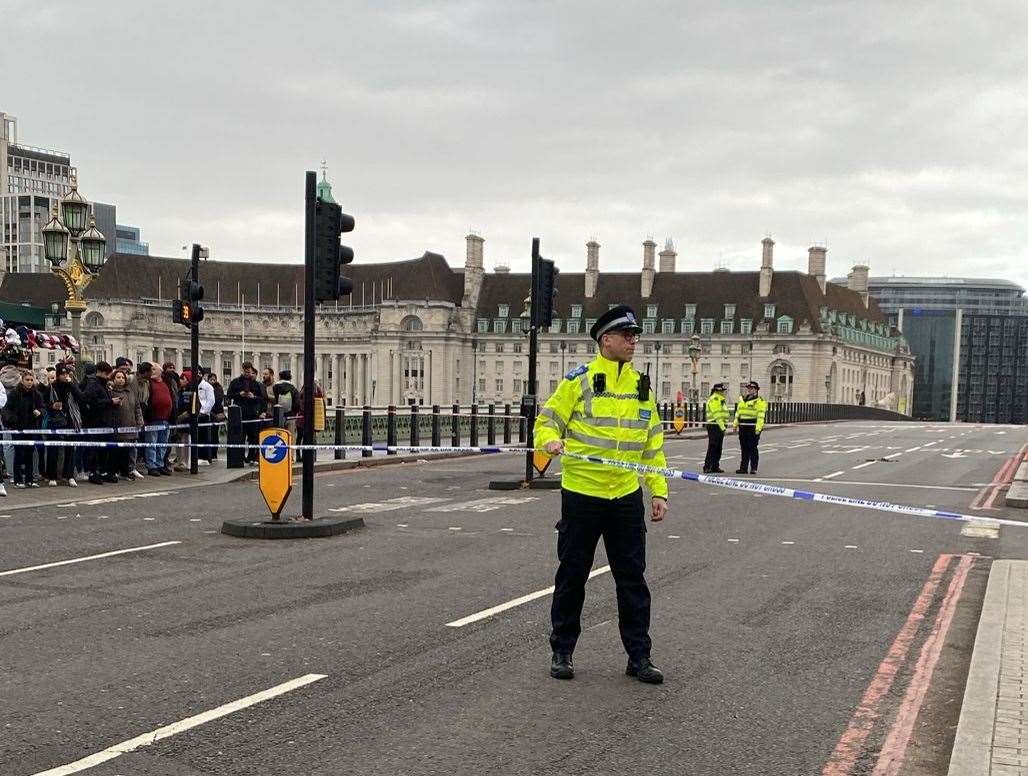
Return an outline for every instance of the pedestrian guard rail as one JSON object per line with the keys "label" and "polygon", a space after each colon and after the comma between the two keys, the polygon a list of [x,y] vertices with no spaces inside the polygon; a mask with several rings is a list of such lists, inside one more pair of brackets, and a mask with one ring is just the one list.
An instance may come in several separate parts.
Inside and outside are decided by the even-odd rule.
{"label": "pedestrian guard rail", "polygon": [[[520,408],[507,405],[409,405],[338,407],[326,417],[326,428],[307,443],[343,446],[356,442],[366,446],[382,442],[390,449],[401,443],[416,447],[429,442],[432,447],[441,447],[445,439],[455,449],[466,442],[469,446],[523,443],[527,442],[527,419],[520,414]],[[824,422],[840,420],[875,420],[912,421],[907,415],[875,407],[799,402],[769,402],[765,422],[767,426],[808,422]],[[680,405],[664,402],[657,405],[668,435],[674,435],[680,429],[703,427],[706,420],[704,404],[695,402]],[[242,443],[245,437],[239,408],[228,407],[227,440],[230,445]],[[242,467],[242,451],[229,449],[229,467]],[[262,425],[284,425],[287,419],[278,411],[275,418],[259,421]],[[335,459],[346,458],[346,449],[335,449]],[[371,457],[374,451],[368,449],[360,451],[362,457]],[[395,450],[388,450],[389,455],[397,454]],[[734,417],[734,404],[730,409]]]}

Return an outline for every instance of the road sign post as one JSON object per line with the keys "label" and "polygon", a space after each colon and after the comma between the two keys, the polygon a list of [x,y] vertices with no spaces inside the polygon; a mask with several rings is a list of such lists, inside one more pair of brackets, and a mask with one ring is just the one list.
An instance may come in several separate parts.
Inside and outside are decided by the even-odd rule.
{"label": "road sign post", "polygon": [[292,490],[292,470],[291,451],[292,437],[288,430],[280,428],[268,428],[261,431],[259,437],[259,455],[258,475],[259,489],[272,516],[273,521],[279,522],[282,510]]}

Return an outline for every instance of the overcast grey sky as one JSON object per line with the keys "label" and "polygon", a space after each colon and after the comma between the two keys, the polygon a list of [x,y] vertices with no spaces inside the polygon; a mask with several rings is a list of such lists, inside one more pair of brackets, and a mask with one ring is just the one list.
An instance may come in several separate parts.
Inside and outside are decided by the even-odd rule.
{"label": "overcast grey sky", "polygon": [[487,268],[502,262],[525,271],[532,235],[565,271],[581,271],[590,235],[601,243],[601,269],[638,269],[645,237],[675,238],[679,270],[755,269],[764,235],[774,236],[778,269],[806,269],[806,247],[827,240],[829,275],[844,275],[853,263],[867,262],[875,274],[959,274],[1010,278],[1028,287],[1028,3],[1018,0],[852,2],[765,0],[750,2],[319,2],[0,2],[0,109],[18,116],[21,142],[71,151],[85,196],[117,204],[120,222],[140,225],[153,253],[177,256],[186,241],[207,242],[218,259],[299,259],[302,254],[302,174],[326,159],[337,199],[358,219],[351,243],[360,261],[408,258],[432,249],[460,266],[469,227],[484,235]]}

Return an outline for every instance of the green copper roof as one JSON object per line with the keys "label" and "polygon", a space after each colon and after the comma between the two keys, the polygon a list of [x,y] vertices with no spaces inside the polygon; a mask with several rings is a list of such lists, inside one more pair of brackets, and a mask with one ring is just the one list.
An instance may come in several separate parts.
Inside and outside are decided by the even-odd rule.
{"label": "green copper roof", "polygon": [[336,203],[332,195],[331,185],[323,175],[323,179],[317,184],[317,199],[327,203]]}

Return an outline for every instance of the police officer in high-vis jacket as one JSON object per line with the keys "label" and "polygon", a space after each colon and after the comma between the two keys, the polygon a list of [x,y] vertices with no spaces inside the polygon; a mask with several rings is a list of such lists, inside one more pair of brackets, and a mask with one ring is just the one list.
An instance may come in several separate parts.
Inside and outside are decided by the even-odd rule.
{"label": "police officer in high-vis jacket", "polygon": [[[644,577],[646,528],[643,495],[637,472],[567,456],[562,461],[562,510],[558,528],[557,551],[559,561],[551,610],[552,630],[550,641],[553,652],[550,675],[561,680],[574,677],[572,655],[581,630],[580,620],[587,580],[601,535],[617,590],[620,635],[628,657],[626,674],[646,683],[661,684],[664,675],[651,663],[650,594]],[[663,426],[647,376],[639,374],[630,364],[641,329],[630,306],[613,307],[597,320],[590,333],[599,346],[599,353],[590,363],[570,371],[541,410],[534,428],[536,445],[554,456],[566,452],[619,461],[666,467],[663,445]],[[642,475],[651,496],[650,520],[661,521],[667,512],[668,485],[664,477],[657,474]]]}
{"label": "police officer in high-vis jacket", "polygon": [[705,423],[708,436],[708,446],[703,469],[703,473],[721,473],[725,470],[720,468],[724,435],[729,419],[729,412],[726,401],[727,386],[723,383],[718,383],[713,386],[711,393],[705,405]]}
{"label": "police officer in high-vis jacket", "polygon": [[757,474],[759,460],[759,439],[765,423],[765,416],[767,408],[767,402],[759,396],[759,384],[755,381],[751,381],[745,387],[745,392],[736,405],[735,423],[738,427],[739,440],[741,451],[741,462],[736,474]]}

